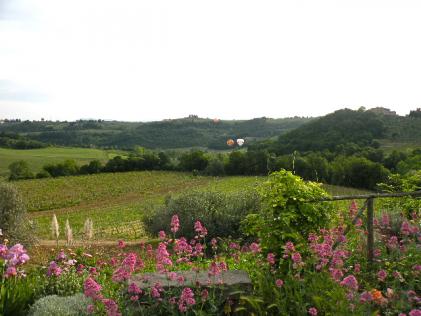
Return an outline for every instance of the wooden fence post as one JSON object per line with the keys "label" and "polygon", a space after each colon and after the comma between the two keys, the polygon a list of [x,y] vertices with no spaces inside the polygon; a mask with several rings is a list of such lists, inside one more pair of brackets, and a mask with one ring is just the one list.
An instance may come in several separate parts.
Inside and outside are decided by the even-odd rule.
{"label": "wooden fence post", "polygon": [[367,257],[369,265],[372,265],[374,256],[374,229],[373,225],[374,215],[374,198],[369,198],[367,201],[367,230],[368,234],[367,239]]}

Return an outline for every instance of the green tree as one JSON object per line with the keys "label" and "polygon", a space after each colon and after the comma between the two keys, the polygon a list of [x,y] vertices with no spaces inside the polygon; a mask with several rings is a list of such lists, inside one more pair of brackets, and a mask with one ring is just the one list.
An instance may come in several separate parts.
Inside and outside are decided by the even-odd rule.
{"label": "green tree", "polygon": [[329,196],[318,183],[310,182],[306,182],[301,178],[292,174],[290,171],[283,170],[272,173],[267,182],[262,185],[260,192],[262,197],[263,205],[259,213],[251,214],[248,215],[242,225],[243,228],[247,233],[260,239],[262,247],[267,251],[274,252],[278,254],[282,254],[282,248],[287,241],[291,241],[300,243],[305,241],[309,233],[328,226],[330,220],[333,215],[333,208],[327,203],[308,203]]}
{"label": "green tree", "polygon": [[33,173],[31,171],[27,162],[22,160],[11,163],[8,167],[10,172],[9,179],[13,181],[14,180],[29,179],[34,177]]}
{"label": "green tree", "polygon": [[205,153],[205,152],[199,150],[195,150],[193,151],[187,152],[183,154],[180,158],[180,166],[181,170],[186,171],[191,171],[195,170],[202,171],[207,167],[208,163],[208,158]]}

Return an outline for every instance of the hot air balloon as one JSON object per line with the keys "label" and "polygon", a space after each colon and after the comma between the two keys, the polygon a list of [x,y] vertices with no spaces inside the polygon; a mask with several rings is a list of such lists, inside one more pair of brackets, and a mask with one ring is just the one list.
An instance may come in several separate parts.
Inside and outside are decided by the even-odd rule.
{"label": "hot air balloon", "polygon": [[228,146],[232,147],[235,143],[233,139],[228,139],[226,143],[227,143]]}
{"label": "hot air balloon", "polygon": [[240,147],[244,144],[245,140],[243,139],[237,139],[237,143]]}
{"label": "hot air balloon", "polygon": [[215,124],[219,123],[220,119],[216,118],[214,118],[213,121]]}

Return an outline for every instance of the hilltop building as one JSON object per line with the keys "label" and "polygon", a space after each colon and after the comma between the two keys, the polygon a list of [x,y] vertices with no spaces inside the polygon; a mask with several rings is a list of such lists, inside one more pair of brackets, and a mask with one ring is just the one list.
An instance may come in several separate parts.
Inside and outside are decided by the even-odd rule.
{"label": "hilltop building", "polygon": [[393,111],[387,108],[381,107],[376,107],[368,110],[368,111],[373,112],[377,114],[387,115],[391,116],[395,116],[397,115],[396,111]]}

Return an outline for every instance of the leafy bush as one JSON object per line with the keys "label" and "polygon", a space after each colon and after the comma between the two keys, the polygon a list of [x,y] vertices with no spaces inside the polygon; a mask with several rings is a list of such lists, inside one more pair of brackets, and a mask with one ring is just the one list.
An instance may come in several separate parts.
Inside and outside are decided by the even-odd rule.
{"label": "leafy bush", "polygon": [[10,172],[9,179],[10,180],[17,180],[33,178],[34,176],[32,172],[31,172],[28,164],[26,161],[20,160],[21,161],[16,161],[12,163],[8,166]]}
{"label": "leafy bush", "polygon": [[[403,176],[396,174],[389,176],[388,180],[384,183],[379,184],[379,188],[386,192],[390,193],[397,192],[411,192],[416,191],[421,189],[421,171],[417,171]],[[397,199],[395,198],[383,199],[379,199],[378,204],[384,209],[404,213],[407,218],[418,217],[421,211],[421,200],[408,197],[405,197]]]}
{"label": "leafy bush", "polygon": [[36,301],[34,305],[30,309],[29,315],[34,316],[69,316],[88,315],[87,309],[88,305],[92,304],[92,300],[86,297],[81,293],[75,295],[66,297],[61,297],[54,295],[44,297]]}
{"label": "leafy bush", "polygon": [[50,295],[69,296],[77,293],[82,291],[82,279],[83,277],[76,273],[77,272],[72,270],[66,273],[63,273],[58,276],[44,277],[42,284],[43,291],[43,295]]}
{"label": "leafy bush", "polygon": [[261,191],[263,202],[263,206],[259,213],[249,214],[243,222],[243,229],[250,234],[259,238],[264,249],[280,253],[279,247],[287,241],[301,242],[311,232],[323,227],[327,227],[332,214],[332,207],[326,203],[307,203],[306,201],[318,200],[329,195],[317,183],[311,182],[306,182],[301,178],[288,171],[282,170],[281,171],[270,174],[268,181],[262,186]]}
{"label": "leafy bush", "polygon": [[205,152],[198,150],[193,151],[187,152],[182,154],[179,160],[180,162],[180,166],[181,170],[186,171],[191,171],[196,170],[201,171],[205,169],[207,167],[208,163],[208,157],[207,157]]}
{"label": "leafy bush", "polygon": [[204,192],[194,191],[175,198],[170,198],[166,201],[166,205],[158,210],[150,217],[146,219],[146,224],[147,228],[152,234],[156,235],[159,231],[167,229],[171,220],[172,216],[178,214],[181,226],[179,233],[187,238],[193,238],[196,234],[193,228],[195,221],[200,220],[207,228],[209,238],[217,237],[226,237],[230,236],[236,238],[242,236],[240,229],[240,222],[247,214],[258,211],[260,207],[260,198],[256,191],[251,191],[234,194],[229,195],[217,192]]}
{"label": "leafy bush", "polygon": [[4,237],[13,243],[18,242],[24,243],[27,245],[33,243],[34,239],[33,230],[27,216],[25,207],[21,197],[12,185],[4,183],[0,183],[0,228],[2,230]]}
{"label": "leafy bush", "polygon": [[223,161],[220,159],[215,158],[210,160],[204,172],[206,175],[215,176],[221,176],[225,174],[225,169]]}

